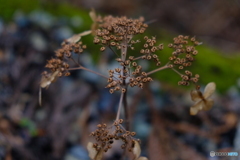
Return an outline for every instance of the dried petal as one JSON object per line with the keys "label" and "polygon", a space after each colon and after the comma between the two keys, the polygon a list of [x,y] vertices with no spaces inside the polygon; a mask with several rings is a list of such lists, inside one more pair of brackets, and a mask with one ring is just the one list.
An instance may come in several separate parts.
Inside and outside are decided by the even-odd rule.
{"label": "dried petal", "polygon": [[96,13],[94,9],[93,8],[89,14],[90,18],[92,19],[93,23],[91,27],[92,33],[95,34],[95,30],[98,28],[97,17]]}
{"label": "dried petal", "polygon": [[211,99],[207,99],[205,102],[205,104],[203,108],[203,110],[207,110],[211,109],[214,103],[215,102]]}
{"label": "dried petal", "polygon": [[139,141],[133,140],[134,145],[133,149],[134,159],[136,159],[140,156],[141,150],[140,146],[138,142]]}
{"label": "dried petal", "polygon": [[98,152],[94,147],[93,149],[93,143],[92,142],[88,142],[87,147],[87,149],[89,153],[89,157],[93,160],[101,160],[103,155],[103,151],[101,148]]}
{"label": "dried petal", "polygon": [[81,37],[84,36],[91,34],[92,31],[90,30],[86,31],[85,31],[81,33],[77,34],[74,35],[66,40],[67,42],[71,43],[75,43],[79,41],[80,41]]}
{"label": "dried petal", "polygon": [[49,73],[48,75],[43,75],[40,83],[41,88],[44,88],[49,87],[49,86],[51,83],[56,81],[58,77],[57,74],[58,76],[59,72],[58,70],[53,73]]}
{"label": "dried petal", "polygon": [[93,22],[95,22],[97,18],[97,17],[96,13],[94,9],[92,9],[89,13],[89,15]]}
{"label": "dried petal", "polygon": [[203,101],[200,101],[198,102],[191,107],[190,110],[190,115],[196,115],[199,111],[203,109],[205,105]]}
{"label": "dried petal", "polygon": [[97,152],[95,148],[93,148],[93,143],[92,142],[88,142],[87,147],[87,149],[89,153],[89,157],[92,159],[94,159],[97,154]]}
{"label": "dried petal", "polygon": [[191,93],[191,99],[195,102],[202,100],[201,99],[200,95],[201,93],[201,92],[197,90],[192,90],[194,91],[191,91],[190,95]]}
{"label": "dried petal", "polygon": [[216,84],[213,82],[209,82],[211,83],[208,83],[204,90],[204,91],[203,95],[205,99],[209,98],[214,92],[216,88]]}
{"label": "dried petal", "polygon": [[41,88],[47,88],[49,87],[51,83],[56,81],[58,77],[59,72],[60,73],[58,70],[53,73],[50,73],[46,75],[43,75],[41,79],[39,91],[39,105],[41,106],[42,99],[42,95]]}

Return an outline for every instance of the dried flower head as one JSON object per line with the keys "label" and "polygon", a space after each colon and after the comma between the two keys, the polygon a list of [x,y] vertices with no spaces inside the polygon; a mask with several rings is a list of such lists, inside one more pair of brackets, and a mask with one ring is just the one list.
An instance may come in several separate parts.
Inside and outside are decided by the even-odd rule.
{"label": "dried flower head", "polygon": [[196,102],[190,109],[190,113],[191,115],[195,115],[201,110],[208,110],[213,106],[214,102],[213,100],[209,98],[214,92],[216,88],[216,84],[213,82],[209,82],[211,83],[208,83],[204,90],[203,94],[198,90],[193,90],[191,93],[191,97],[194,102]]}

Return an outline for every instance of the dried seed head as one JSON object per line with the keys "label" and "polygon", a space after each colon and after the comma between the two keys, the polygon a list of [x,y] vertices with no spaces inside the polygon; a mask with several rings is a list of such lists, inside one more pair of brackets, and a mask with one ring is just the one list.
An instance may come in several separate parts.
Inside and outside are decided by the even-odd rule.
{"label": "dried seed head", "polygon": [[139,82],[135,81],[132,83],[136,86],[138,83]]}
{"label": "dried seed head", "polygon": [[100,50],[100,51],[104,51],[106,48],[105,47],[101,47]]}
{"label": "dried seed head", "polygon": [[142,89],[143,89],[143,83],[139,83],[138,86],[139,87]]}
{"label": "dried seed head", "polygon": [[108,78],[108,81],[107,82],[109,83],[113,81],[113,78]]}
{"label": "dried seed head", "polygon": [[66,72],[64,76],[70,76],[70,72]]}
{"label": "dried seed head", "polygon": [[158,48],[161,50],[163,50],[164,46],[163,44],[159,44]]}
{"label": "dried seed head", "polygon": [[179,66],[179,69],[183,69],[184,67],[183,66]]}
{"label": "dried seed head", "polygon": [[190,40],[193,42],[196,40],[195,37],[192,37]]}
{"label": "dried seed head", "polygon": [[145,49],[144,53],[147,54],[151,53],[150,52],[150,50],[149,49]]}
{"label": "dried seed head", "polygon": [[147,78],[143,78],[142,82],[144,82],[144,83],[148,81]]}
{"label": "dried seed head", "polygon": [[111,94],[114,93],[114,89],[110,89],[109,91]]}
{"label": "dried seed head", "polygon": [[195,78],[198,78],[196,79],[200,78],[199,74],[195,74]]}
{"label": "dried seed head", "polygon": [[134,56],[129,56],[129,60],[131,60],[131,62],[134,58]]}
{"label": "dried seed head", "polygon": [[157,64],[155,65],[160,66],[161,64],[161,62],[157,62]]}
{"label": "dried seed head", "polygon": [[118,73],[122,72],[121,71],[121,69],[119,68],[115,68],[115,71]]}
{"label": "dried seed head", "polygon": [[141,80],[141,77],[137,77],[136,80],[139,81]]}
{"label": "dried seed head", "polygon": [[120,87],[118,86],[117,85],[114,89],[115,91],[120,90]]}
{"label": "dried seed head", "polygon": [[147,73],[145,72],[140,73],[144,76],[147,76]]}
{"label": "dried seed head", "polygon": [[150,82],[154,80],[150,77],[147,77],[147,81]]}
{"label": "dried seed head", "polygon": [[198,78],[192,78],[192,80],[194,83],[198,82]]}
{"label": "dried seed head", "polygon": [[192,53],[193,55],[197,55],[198,53],[197,49],[196,51],[195,49]]}
{"label": "dried seed head", "polygon": [[119,123],[122,124],[123,123],[123,119],[119,119]]}
{"label": "dried seed head", "polygon": [[150,55],[149,55],[147,56],[147,60],[149,60],[153,57]]}
{"label": "dried seed head", "polygon": [[134,62],[133,61],[132,66],[136,67],[138,65],[136,64],[138,63]]}
{"label": "dried seed head", "polygon": [[125,93],[126,91],[126,89],[124,88],[122,88],[122,93]]}
{"label": "dried seed head", "polygon": [[125,65],[129,65],[130,64],[130,60],[126,60],[125,63]]}
{"label": "dried seed head", "polygon": [[116,42],[111,42],[110,45],[112,46],[116,46]]}

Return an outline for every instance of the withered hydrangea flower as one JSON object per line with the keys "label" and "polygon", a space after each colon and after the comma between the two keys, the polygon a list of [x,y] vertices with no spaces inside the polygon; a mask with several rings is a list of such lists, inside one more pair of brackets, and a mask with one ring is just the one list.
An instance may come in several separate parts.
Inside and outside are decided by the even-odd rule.
{"label": "withered hydrangea flower", "polygon": [[210,97],[214,92],[216,88],[216,84],[213,82],[209,82],[211,83],[208,83],[204,90],[203,94],[198,90],[193,90],[191,93],[191,97],[194,102],[196,102],[190,109],[190,114],[192,115],[196,115],[199,111],[203,110],[207,110],[211,109],[212,105],[213,107],[214,102]]}
{"label": "withered hydrangea flower", "polygon": [[[89,157],[93,160],[101,160],[104,153],[111,149],[114,142],[118,140],[122,142],[121,148],[125,151],[128,151],[132,154],[126,154],[134,160],[147,160],[147,157],[140,157],[141,151],[139,143],[141,141],[134,137],[137,133],[129,131],[129,126],[126,125],[126,130],[123,125],[123,119],[119,119],[123,106],[127,112],[127,91],[128,87],[138,87],[142,89],[147,83],[154,80],[149,75],[165,69],[168,69],[175,72],[180,76],[181,80],[177,83],[180,85],[188,85],[192,83],[196,85],[200,77],[200,75],[192,73],[188,68],[193,64],[198,53],[196,47],[201,44],[193,37],[180,35],[174,38],[172,43],[167,46],[173,50],[170,54],[167,64],[162,64],[157,53],[164,49],[164,44],[158,44],[156,36],[143,36],[141,40],[133,36],[144,33],[148,26],[144,21],[144,18],[141,17],[137,19],[128,18],[123,16],[121,17],[108,16],[102,17],[91,11],[90,16],[93,22],[90,30],[75,35],[65,40],[62,44],[61,48],[55,51],[55,57],[47,61],[46,68],[50,69],[50,73],[46,71],[43,73],[40,88],[46,88],[52,83],[60,77],[70,75],[70,70],[84,70],[98,75],[106,79],[106,86],[111,94],[117,91],[121,92],[116,118],[112,125],[108,126],[103,123],[97,125],[97,129],[89,135],[95,138],[95,143],[89,142],[87,146]],[[81,37],[89,34],[93,34],[93,43],[99,45],[99,52],[110,51],[116,55],[115,59],[119,64],[118,68],[108,69],[108,76],[89,69],[84,67],[79,60],[80,55],[82,54],[87,47],[82,41]],[[199,91],[199,88],[191,92],[192,99],[195,103],[190,109],[190,114],[195,115],[201,110],[207,110],[211,108],[213,104],[213,100],[209,98],[213,93],[216,87],[215,83],[211,82],[206,87],[203,94]],[[139,60],[144,61],[153,61],[157,67],[156,69],[149,71],[145,71]],[[142,46],[138,48],[136,44],[142,42],[143,42]],[[134,55],[133,56],[129,50],[134,51]],[[126,111],[124,115],[128,115]]]}

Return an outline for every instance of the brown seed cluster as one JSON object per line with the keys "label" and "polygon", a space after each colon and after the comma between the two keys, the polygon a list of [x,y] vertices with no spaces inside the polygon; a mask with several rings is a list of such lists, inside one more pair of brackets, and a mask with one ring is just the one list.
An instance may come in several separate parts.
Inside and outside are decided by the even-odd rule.
{"label": "brown seed cluster", "polygon": [[178,69],[183,69],[186,67],[191,66],[193,61],[195,60],[194,57],[195,56],[199,53],[198,52],[195,48],[195,46],[200,44],[200,43],[196,41],[194,37],[190,39],[190,42],[192,42],[192,45],[189,45],[189,38],[190,37],[186,36],[179,35],[179,36],[174,38],[174,43],[169,44],[168,47],[173,48],[174,50],[171,57],[169,57],[169,59],[172,63],[173,65],[178,67]]}
{"label": "brown seed cluster", "polygon": [[137,86],[142,89],[144,85],[144,83],[150,82],[153,81],[151,77],[148,77],[146,72],[142,71],[142,66],[137,64],[137,62],[132,62],[131,64],[133,69],[134,68],[135,68],[131,74],[131,76],[129,80],[129,85],[132,87]]}
{"label": "brown seed cluster", "polygon": [[[112,148],[112,144],[117,140],[121,140],[123,143],[121,146],[122,150],[123,149],[127,148],[130,153],[134,147],[135,141],[133,140],[136,140],[134,137],[136,134],[136,132],[132,132],[128,131],[125,130],[122,125],[123,121],[124,120],[120,119],[116,121],[115,121],[113,125],[109,129],[106,124],[98,124],[97,126],[98,128],[93,132],[89,135],[95,137],[95,140],[98,142],[93,144],[93,148],[94,148],[98,151],[100,151],[102,149],[106,152],[110,149]],[[141,141],[139,140],[137,140],[137,141]]]}
{"label": "brown seed cluster", "polygon": [[[81,41],[80,41],[76,43],[70,43],[66,41],[62,43],[62,48],[59,49],[55,51],[55,54],[56,58],[53,58],[47,61],[47,64],[44,66],[52,71],[51,72],[59,71],[58,75],[59,77],[64,76],[69,76],[70,74],[70,72],[68,72],[69,66],[69,64],[63,60],[67,60],[72,57],[72,53],[79,54],[80,54],[86,49],[86,45],[83,45]],[[43,75],[47,76],[49,74],[45,70]]]}
{"label": "brown seed cluster", "polygon": [[123,81],[124,80],[126,79],[126,76],[123,76],[119,73],[123,70],[119,68],[114,69],[116,70],[109,70],[109,77],[107,83],[108,81],[108,85],[104,88],[110,88],[109,92],[112,94],[115,91],[121,90],[123,93],[126,92],[126,89],[122,87]]}
{"label": "brown seed cluster", "polygon": [[62,48],[56,51],[56,57],[61,58],[65,57],[70,58],[72,55],[72,53],[79,54],[83,53],[83,52],[87,47],[87,46],[82,44],[82,41],[80,41],[76,43],[70,43],[66,41],[65,40],[62,44]]}
{"label": "brown seed cluster", "polygon": [[199,79],[200,76],[197,74],[196,74],[193,76],[192,72],[191,72],[187,70],[185,70],[185,75],[183,75],[181,76],[182,80],[178,82],[178,85],[188,85],[191,83],[189,82],[197,83]]}
{"label": "brown seed cluster", "polygon": [[[106,48],[106,46],[113,46],[117,48],[117,49],[121,49],[123,47],[128,47],[126,46],[122,46],[121,43],[124,40],[133,38],[130,36],[135,35],[140,33],[144,33],[148,25],[143,22],[144,20],[143,18],[135,19],[129,19],[125,17],[119,17],[107,16],[103,18],[98,18],[99,28],[95,32],[96,35],[93,42],[96,44],[101,44],[102,46],[99,51],[104,51]],[[131,41],[134,42],[136,41]]]}
{"label": "brown seed cluster", "polygon": [[156,51],[164,49],[163,48],[163,44],[161,44],[157,46],[156,45],[156,38],[154,37],[150,38],[147,36],[144,37],[144,38],[146,41],[143,46],[143,49],[140,50],[140,53],[145,55],[142,56],[142,59],[146,59],[149,60],[153,59],[156,63],[157,66],[161,66],[159,65],[161,64],[159,60],[158,55],[155,54]]}
{"label": "brown seed cluster", "polygon": [[142,89],[145,83],[153,81],[151,77],[148,77],[146,72],[142,71],[142,66],[137,63],[138,62],[133,61],[134,57],[133,56],[129,56],[127,60],[123,61],[120,57],[116,59],[124,69],[118,68],[113,69],[115,70],[109,70],[109,72],[108,85],[104,88],[110,88],[109,92],[112,94],[114,91],[121,90],[123,93],[126,92],[125,86],[123,85],[124,81],[126,82],[127,80],[127,85],[129,85],[132,87],[137,86]]}
{"label": "brown seed cluster", "polygon": [[[50,69],[51,71],[52,72],[59,71],[57,76],[59,77],[64,76],[69,76],[70,74],[70,72],[68,72],[69,64],[68,64],[62,60],[58,58],[53,58],[49,60],[48,61],[45,67]],[[45,76],[49,75],[48,74],[47,71],[44,71],[43,74]]]}
{"label": "brown seed cluster", "polygon": [[[183,70],[187,67],[191,66],[195,59],[194,57],[198,54],[198,51],[194,48],[201,43],[197,41],[196,41],[195,37],[189,38],[189,36],[185,36],[179,35],[179,36],[174,38],[173,41],[175,41],[167,46],[174,49],[173,53],[172,51],[172,56],[169,57],[170,63],[171,61],[170,65],[174,68],[178,70]],[[191,81],[195,83],[197,83],[198,79],[199,79],[199,75],[197,73],[194,77],[192,74],[193,73],[185,69],[185,74],[181,76],[182,79],[183,80],[178,82],[179,85],[189,85],[190,80]]]}

